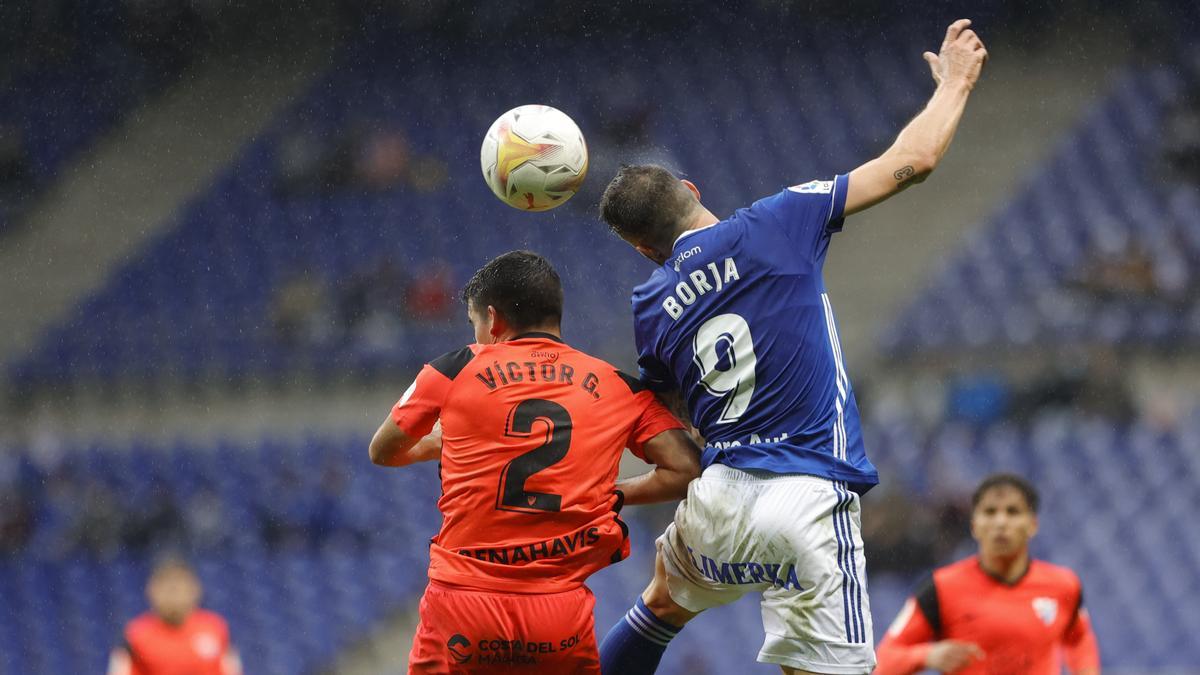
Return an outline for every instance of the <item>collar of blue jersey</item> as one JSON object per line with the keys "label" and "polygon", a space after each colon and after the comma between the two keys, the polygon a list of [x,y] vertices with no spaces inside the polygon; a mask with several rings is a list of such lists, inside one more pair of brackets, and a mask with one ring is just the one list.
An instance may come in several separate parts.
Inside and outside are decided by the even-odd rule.
{"label": "collar of blue jersey", "polygon": [[538,332],[534,331],[520,334],[513,337],[508,341],[513,341],[525,339],[545,339],[560,343],[565,345],[565,341],[561,338],[552,334],[544,332]]}
{"label": "collar of blue jersey", "polygon": [[673,244],[673,250],[679,243],[683,239],[688,236],[714,227],[717,223],[714,223],[698,228],[686,230],[678,236]]}

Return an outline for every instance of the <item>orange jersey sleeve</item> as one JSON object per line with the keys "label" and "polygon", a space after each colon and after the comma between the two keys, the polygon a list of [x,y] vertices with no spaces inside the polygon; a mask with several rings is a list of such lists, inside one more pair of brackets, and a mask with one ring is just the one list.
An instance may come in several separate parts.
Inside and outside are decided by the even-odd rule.
{"label": "orange jersey sleeve", "polygon": [[1064,636],[1063,645],[1066,664],[1071,673],[1076,674],[1084,672],[1100,673],[1100,662],[1098,644],[1091,626],[1090,617],[1086,609],[1081,606],[1077,609],[1074,621]]}
{"label": "orange jersey sleeve", "polygon": [[876,675],[908,675],[924,670],[926,658],[937,636],[924,607],[928,604],[932,595],[932,602],[936,603],[936,592],[930,578],[904,605],[877,648],[877,660]]}
{"label": "orange jersey sleeve", "polygon": [[[634,393],[632,411],[638,414],[626,443],[629,450],[640,459],[646,460],[641,446],[662,432],[677,429],[685,429],[684,425],[663,405],[651,391],[642,389]],[[625,380],[633,377],[619,373]],[[640,389],[640,385],[632,383],[632,387]]]}
{"label": "orange jersey sleeve", "polygon": [[457,372],[456,368],[462,360],[470,360],[477,345],[443,355],[423,367],[414,381],[393,408],[392,418],[399,428],[412,438],[420,438],[430,433],[438,419]]}

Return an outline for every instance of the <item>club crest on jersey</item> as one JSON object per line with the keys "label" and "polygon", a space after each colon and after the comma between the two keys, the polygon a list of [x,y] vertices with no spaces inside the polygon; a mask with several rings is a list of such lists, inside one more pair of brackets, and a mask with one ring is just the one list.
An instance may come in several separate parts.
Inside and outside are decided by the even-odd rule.
{"label": "club crest on jersey", "polygon": [[1042,620],[1045,625],[1049,626],[1053,624],[1057,616],[1058,604],[1056,599],[1045,597],[1037,597],[1032,600],[1032,607],[1036,615]]}
{"label": "club crest on jersey", "polygon": [[789,187],[788,190],[799,193],[808,193],[827,194],[833,191],[834,181],[823,181],[815,180],[804,184]]}
{"label": "club crest on jersey", "polygon": [[215,635],[206,632],[196,634],[192,639],[192,647],[195,653],[201,658],[207,660],[215,659],[220,656],[221,648],[220,641]]}

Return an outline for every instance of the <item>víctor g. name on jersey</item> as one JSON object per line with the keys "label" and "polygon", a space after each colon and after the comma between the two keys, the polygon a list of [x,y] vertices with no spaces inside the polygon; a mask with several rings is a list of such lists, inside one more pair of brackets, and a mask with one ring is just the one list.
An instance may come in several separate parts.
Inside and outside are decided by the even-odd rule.
{"label": "v\u00edctor g. name on jersey", "polygon": [[475,378],[490,390],[494,390],[501,386],[524,382],[559,383],[569,385],[575,384],[577,379],[579,386],[596,398],[600,398],[597,388],[600,379],[594,373],[588,372],[582,378],[577,378],[575,370],[572,366],[564,363],[540,363],[532,361],[509,361],[502,364],[495,360],[492,364],[475,374]]}
{"label": "v\u00edctor g. name on jersey", "polygon": [[721,262],[710,262],[680,277],[671,294],[662,301],[663,310],[674,320],[678,320],[689,306],[695,303],[698,298],[710,292],[715,293],[720,292],[733,282],[741,279],[733,257],[727,257]]}

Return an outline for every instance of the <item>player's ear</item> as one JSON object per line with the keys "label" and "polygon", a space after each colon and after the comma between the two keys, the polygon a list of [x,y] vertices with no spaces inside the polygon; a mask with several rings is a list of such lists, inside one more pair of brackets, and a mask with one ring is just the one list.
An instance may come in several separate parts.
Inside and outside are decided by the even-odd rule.
{"label": "player's ear", "polygon": [[488,304],[487,311],[487,316],[488,332],[492,337],[494,341],[507,330],[507,324],[503,316],[497,312],[494,306]]}
{"label": "player's ear", "polygon": [[686,179],[681,179],[681,183],[696,197],[697,201],[700,201],[701,195],[699,190],[695,184],[690,181]]}
{"label": "player's ear", "polygon": [[634,248],[645,257],[657,264],[663,264],[665,261],[665,256],[661,255],[659,252],[652,248],[643,244],[634,244]]}

